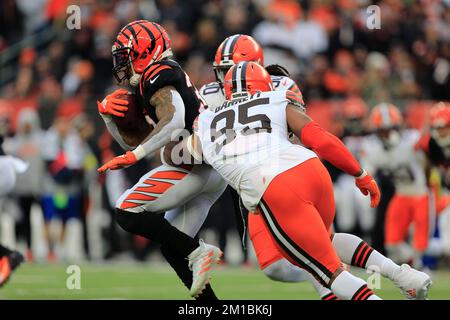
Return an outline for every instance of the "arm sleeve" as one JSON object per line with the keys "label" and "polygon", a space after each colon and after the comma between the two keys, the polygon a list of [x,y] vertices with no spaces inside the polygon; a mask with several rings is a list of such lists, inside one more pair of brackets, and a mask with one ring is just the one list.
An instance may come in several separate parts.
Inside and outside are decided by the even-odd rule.
{"label": "arm sleeve", "polygon": [[175,132],[185,127],[185,110],[184,103],[180,94],[175,90],[171,90],[172,96],[172,103],[175,108],[175,111],[170,122],[165,125],[162,129],[148,140],[140,145],[133,151],[137,159],[139,160],[161,148],[171,141],[172,135]]}
{"label": "arm sleeve", "polygon": [[132,147],[125,143],[125,142],[120,134],[116,124],[112,121],[112,118],[108,115],[104,115],[100,113],[101,116],[109,132],[122,148],[123,149],[127,151],[132,149]]}
{"label": "arm sleeve", "polygon": [[303,127],[301,134],[301,141],[305,146],[310,148],[322,158],[326,160],[336,167],[353,176],[359,176],[361,169],[360,165],[356,159],[340,140],[335,136],[322,128],[314,121],[312,121]]}

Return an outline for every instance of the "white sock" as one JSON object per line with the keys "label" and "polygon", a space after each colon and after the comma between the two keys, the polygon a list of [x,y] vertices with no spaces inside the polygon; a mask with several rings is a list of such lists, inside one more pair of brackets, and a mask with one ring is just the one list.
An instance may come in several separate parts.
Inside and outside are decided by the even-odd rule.
{"label": "white sock", "polygon": [[370,255],[366,265],[368,270],[369,269],[375,271],[379,271],[382,276],[389,278],[387,279],[393,280],[394,273],[401,267],[395,263],[390,259],[384,256],[374,249],[373,251]]}
{"label": "white sock", "polygon": [[372,292],[367,286],[366,282],[359,278],[354,276],[347,271],[343,271],[337,276],[331,285],[331,290],[335,293],[338,298],[346,300],[382,300]]}
{"label": "white sock", "polygon": [[332,243],[336,251],[343,262],[350,265],[379,272],[384,276],[392,279],[394,272],[400,267],[390,259],[384,256],[370,246],[360,238],[354,235],[345,233],[337,233],[334,234]]}

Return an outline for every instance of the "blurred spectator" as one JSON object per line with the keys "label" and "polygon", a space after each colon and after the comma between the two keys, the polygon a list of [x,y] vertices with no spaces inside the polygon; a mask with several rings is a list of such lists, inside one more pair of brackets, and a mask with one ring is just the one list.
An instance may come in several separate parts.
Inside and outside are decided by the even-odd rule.
{"label": "blurred spectator", "polygon": [[253,32],[254,38],[264,46],[277,46],[292,51],[298,59],[310,60],[314,54],[324,52],[328,46],[328,39],[324,28],[318,23],[311,19],[307,11],[300,20],[302,14],[299,5],[293,1],[272,1],[268,7],[266,14],[268,19],[258,24]]}
{"label": "blurred spectator", "polygon": [[[55,251],[60,258],[64,254],[65,227],[69,219],[79,219],[81,211],[81,182],[84,156],[83,147],[83,143],[79,135],[72,126],[71,120],[65,117],[58,116],[53,125],[44,135],[42,153],[47,166],[47,173],[45,181],[45,191],[43,199],[46,238],[48,245],[48,258],[50,262],[56,260]],[[50,222],[55,218],[61,219],[62,227],[57,239],[54,238],[50,229]]]}
{"label": "blurred spectator", "polygon": [[335,56],[333,68],[328,69],[325,73],[323,78],[325,89],[330,92],[331,97],[343,97],[355,95],[359,95],[360,87],[359,75],[356,68],[353,56],[349,51],[340,49]]}
{"label": "blurred spectator", "polygon": [[81,207],[80,218],[82,223],[83,241],[83,245],[86,257],[90,257],[90,250],[88,238],[88,234],[87,217],[89,213],[89,209],[91,205],[90,201],[89,192],[92,185],[96,183],[97,179],[97,175],[98,161],[96,155],[98,152],[98,148],[93,140],[94,128],[93,124],[85,114],[81,113],[73,120],[74,127],[82,141],[80,153],[83,155],[82,164],[82,179],[80,182],[80,199]]}
{"label": "blurred spectator", "polygon": [[21,212],[21,217],[20,221],[16,227],[19,237],[25,239],[27,248],[27,258],[30,262],[34,260],[32,251],[31,240],[31,219],[30,221],[31,208],[33,204],[41,205],[42,189],[42,183],[45,169],[41,151],[43,134],[41,130],[38,116],[35,110],[31,108],[25,108],[20,111],[17,122],[16,133],[13,137],[7,139],[3,146],[6,153],[13,155],[25,161],[28,165],[28,170],[23,174],[18,174],[14,193],[17,197],[17,201]]}

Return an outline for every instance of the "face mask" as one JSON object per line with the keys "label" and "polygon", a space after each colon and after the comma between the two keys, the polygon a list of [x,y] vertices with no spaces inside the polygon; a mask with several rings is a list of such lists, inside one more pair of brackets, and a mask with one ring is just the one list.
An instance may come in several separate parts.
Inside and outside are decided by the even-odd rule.
{"label": "face mask", "polygon": [[396,146],[400,143],[400,135],[398,131],[394,130],[390,131],[390,132],[388,137],[384,137],[382,138],[383,144],[386,149],[390,149]]}

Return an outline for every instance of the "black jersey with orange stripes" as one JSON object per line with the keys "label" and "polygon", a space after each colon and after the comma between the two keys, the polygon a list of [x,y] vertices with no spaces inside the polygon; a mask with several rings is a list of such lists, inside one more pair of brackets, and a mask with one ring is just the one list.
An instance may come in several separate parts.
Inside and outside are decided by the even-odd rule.
{"label": "black jersey with orange stripes", "polygon": [[193,122],[205,105],[197,90],[192,84],[188,76],[176,61],[169,59],[164,59],[153,64],[146,68],[141,78],[138,90],[143,100],[143,106],[148,115],[157,122],[158,120],[155,112],[155,108],[150,104],[151,97],[160,89],[167,86],[173,86],[179,93],[184,103],[185,111],[185,129],[192,131]]}

